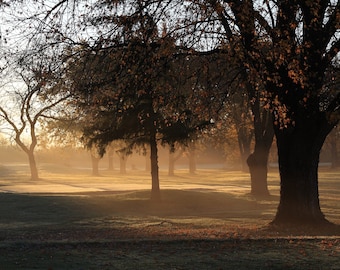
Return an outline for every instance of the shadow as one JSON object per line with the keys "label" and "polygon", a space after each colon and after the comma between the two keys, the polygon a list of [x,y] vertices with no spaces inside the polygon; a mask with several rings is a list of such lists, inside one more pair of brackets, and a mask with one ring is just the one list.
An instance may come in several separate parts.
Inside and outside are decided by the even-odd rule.
{"label": "shadow", "polygon": [[84,208],[85,204],[82,203],[83,199],[74,197],[52,196],[8,193],[0,193],[0,226],[15,227],[15,224],[21,224],[21,226],[32,226],[44,224],[63,223],[71,222],[80,218],[86,213]]}
{"label": "shadow", "polygon": [[208,189],[190,190],[180,190],[170,189],[161,191],[161,200],[157,202],[150,199],[150,190],[118,192],[105,192],[85,193],[87,205],[86,208],[89,214],[90,209],[97,214],[104,216],[134,216],[138,217],[153,216],[161,218],[206,218],[225,219],[232,218],[257,219],[264,216],[268,219],[268,213],[276,211],[277,203],[274,199],[258,201],[246,195],[242,196],[238,196],[228,193],[212,191]]}
{"label": "shadow", "polygon": [[141,190],[141,191],[77,193],[67,195],[63,194],[26,194],[0,193],[0,225],[23,224],[31,226],[37,226],[40,224],[64,224],[77,222],[98,217],[113,216],[149,216],[186,218],[191,217],[205,217],[225,219],[230,218],[260,218],[263,211],[267,212],[276,208],[276,201],[259,202],[248,196],[236,196],[228,193],[207,191],[175,190],[161,190],[161,201],[156,203],[150,200],[150,190]]}
{"label": "shadow", "polygon": [[332,224],[323,227],[307,226],[303,227],[289,226],[262,226],[269,223],[274,217],[278,202],[273,198],[262,201],[255,200],[249,195],[238,196],[228,193],[205,190],[161,190],[161,201],[156,203],[150,200],[150,190],[105,192],[92,192],[72,194],[24,194],[0,193],[0,240],[23,239],[39,239],[43,234],[45,238],[58,239],[69,239],[73,237],[86,241],[85,237],[96,239],[101,231],[103,240],[108,236],[119,237],[126,234],[128,238],[135,238],[137,233],[146,233],[154,229],[160,229],[157,237],[161,237],[163,230],[176,234],[183,226],[187,226],[191,230],[203,228],[207,230],[217,226],[222,226],[218,234],[222,237],[226,237],[228,230],[235,232],[240,225],[244,231],[264,237],[287,237],[287,235],[298,236],[304,235],[315,236],[325,235],[330,236],[340,235],[340,226]]}

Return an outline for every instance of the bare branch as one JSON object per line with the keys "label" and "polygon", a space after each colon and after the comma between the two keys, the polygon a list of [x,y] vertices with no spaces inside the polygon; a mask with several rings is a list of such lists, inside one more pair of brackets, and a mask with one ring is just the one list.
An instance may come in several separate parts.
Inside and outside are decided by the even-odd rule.
{"label": "bare branch", "polygon": [[65,3],[69,1],[67,0],[62,0],[54,6],[49,10],[44,18],[46,20],[51,14],[51,13],[57,9]]}

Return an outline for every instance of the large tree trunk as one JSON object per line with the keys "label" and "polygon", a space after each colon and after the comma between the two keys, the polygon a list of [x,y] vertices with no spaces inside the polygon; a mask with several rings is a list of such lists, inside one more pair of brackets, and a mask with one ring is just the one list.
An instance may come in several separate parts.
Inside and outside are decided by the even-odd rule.
{"label": "large tree trunk", "polygon": [[253,153],[248,157],[247,162],[249,169],[251,180],[251,194],[257,197],[269,196],[270,194],[268,188],[267,178],[268,168],[268,159],[270,147],[262,142],[263,143],[257,143],[256,147]]}
{"label": "large tree trunk", "polygon": [[270,149],[273,141],[274,136],[274,132],[271,112],[268,110],[261,109],[258,99],[253,103],[252,109],[254,116],[254,125],[255,141],[254,152],[248,157],[247,162],[249,169],[251,181],[251,194],[258,197],[268,196],[269,194],[267,181],[268,165],[268,161]]}
{"label": "large tree trunk", "polygon": [[34,180],[38,180],[39,178],[38,170],[37,167],[35,157],[33,152],[27,152],[28,157],[29,161],[30,170],[31,174],[31,179]]}
{"label": "large tree trunk", "polygon": [[160,199],[160,192],[159,177],[158,158],[158,153],[156,136],[155,132],[152,132],[150,136],[150,151],[151,171],[152,185],[151,196],[151,200],[159,201]]}
{"label": "large tree trunk", "polygon": [[331,129],[325,118],[319,117],[319,119],[309,117],[303,117],[303,119],[297,120],[295,126],[284,128],[276,127],[275,131],[277,142],[281,185],[280,200],[276,216],[273,222],[275,224],[295,223],[302,224],[313,224],[327,222],[320,208],[318,185],[318,167],[320,151],[326,137]]}

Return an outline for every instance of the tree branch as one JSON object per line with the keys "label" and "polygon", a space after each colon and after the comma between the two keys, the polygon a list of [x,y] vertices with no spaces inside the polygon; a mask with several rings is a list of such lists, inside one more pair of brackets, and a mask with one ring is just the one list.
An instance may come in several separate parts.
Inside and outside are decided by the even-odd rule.
{"label": "tree branch", "polygon": [[44,18],[46,20],[51,14],[51,13],[65,3],[69,1],[67,0],[61,0],[61,1],[52,7],[47,13]]}
{"label": "tree branch", "polygon": [[34,122],[36,122],[40,116],[41,117],[43,114],[43,113],[59,104],[60,103],[68,99],[71,95],[70,93],[69,95],[67,95],[61,98],[47,106],[43,108],[39,111],[38,111],[34,117]]}

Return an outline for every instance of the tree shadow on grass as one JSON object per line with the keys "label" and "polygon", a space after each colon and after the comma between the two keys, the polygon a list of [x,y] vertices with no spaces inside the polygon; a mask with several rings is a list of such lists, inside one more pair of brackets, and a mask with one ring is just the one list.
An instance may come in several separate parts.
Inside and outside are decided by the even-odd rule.
{"label": "tree shadow on grass", "polygon": [[221,192],[189,190],[162,190],[162,200],[158,202],[150,201],[150,190],[141,191],[77,193],[70,195],[0,193],[0,239],[35,239],[40,237],[54,239],[75,238],[83,240],[100,235],[103,239],[109,236],[133,238],[137,234],[144,237],[152,232],[153,236],[160,237],[173,237],[179,234],[186,236],[187,231],[196,231],[199,238],[203,232],[220,237],[226,237],[228,230],[235,232],[240,225],[243,234],[251,234],[256,237],[280,237],[308,235],[340,235],[340,227],[336,225],[326,228],[316,228],[284,227],[264,226],[272,220],[276,211],[277,201],[272,198],[269,200],[257,201],[246,195],[242,196]]}
{"label": "tree shadow on grass", "polygon": [[22,224],[33,225],[69,222],[83,216],[85,210],[80,199],[74,197],[41,195],[6,193],[0,193],[0,220],[2,225],[7,224],[7,226],[18,223]]}
{"label": "tree shadow on grass", "polygon": [[2,224],[21,223],[35,224],[66,223],[101,216],[119,216],[126,215],[133,216],[188,217],[210,217],[226,219],[227,218],[256,218],[260,216],[262,212],[275,207],[275,202],[260,203],[248,196],[237,196],[230,194],[221,192],[201,191],[179,190],[162,190],[162,200],[159,202],[154,202],[150,200],[150,191],[132,191],[111,193],[99,192],[68,195],[55,195],[0,193],[0,219]]}

